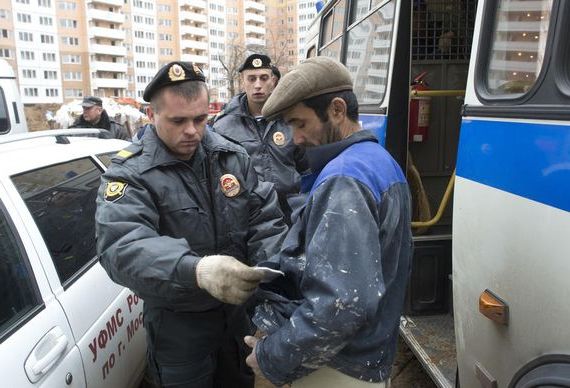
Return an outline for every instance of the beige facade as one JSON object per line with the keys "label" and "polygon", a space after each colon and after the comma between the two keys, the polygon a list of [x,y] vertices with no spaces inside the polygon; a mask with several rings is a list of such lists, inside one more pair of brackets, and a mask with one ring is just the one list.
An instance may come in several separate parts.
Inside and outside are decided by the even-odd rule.
{"label": "beige facade", "polygon": [[6,59],[16,69],[23,103],[60,103],[88,95],[107,97],[129,97],[141,99],[144,88],[162,65],[174,60],[192,61],[202,67],[207,76],[213,101],[226,101],[231,97],[228,88],[228,68],[235,70],[249,52],[266,52],[285,69],[296,63],[298,49],[297,1],[289,0],[24,0],[0,0],[0,58]]}

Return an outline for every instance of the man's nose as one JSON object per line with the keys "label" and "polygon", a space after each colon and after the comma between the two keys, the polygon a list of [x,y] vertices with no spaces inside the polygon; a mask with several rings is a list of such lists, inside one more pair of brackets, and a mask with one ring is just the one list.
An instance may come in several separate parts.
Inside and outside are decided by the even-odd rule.
{"label": "man's nose", "polygon": [[192,136],[193,135],[197,132],[194,124],[192,121],[188,121],[190,122],[185,126],[184,131],[185,134],[188,135]]}

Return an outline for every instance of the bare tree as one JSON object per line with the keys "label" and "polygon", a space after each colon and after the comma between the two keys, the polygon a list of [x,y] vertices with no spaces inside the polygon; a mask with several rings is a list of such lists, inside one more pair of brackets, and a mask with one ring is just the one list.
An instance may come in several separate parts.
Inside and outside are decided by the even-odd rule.
{"label": "bare tree", "polygon": [[228,91],[231,99],[236,94],[239,89],[239,72],[238,70],[246,55],[247,49],[235,39],[228,43],[226,50],[226,54],[218,56],[218,59],[226,73],[226,79]]}
{"label": "bare tree", "polygon": [[271,59],[273,64],[281,69],[287,70],[291,64],[291,60],[288,55],[289,47],[290,46],[287,42],[287,38],[285,33],[281,31],[277,34],[271,29],[267,29],[267,46],[268,54]]}

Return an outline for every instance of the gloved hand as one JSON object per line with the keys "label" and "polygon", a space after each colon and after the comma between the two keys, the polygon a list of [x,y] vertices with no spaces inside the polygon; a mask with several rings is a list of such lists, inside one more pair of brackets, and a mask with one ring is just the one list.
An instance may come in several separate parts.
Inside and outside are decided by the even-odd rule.
{"label": "gloved hand", "polygon": [[235,257],[220,255],[204,256],[198,263],[196,269],[196,275],[198,287],[205,290],[211,295],[217,299],[225,303],[236,304],[240,304],[246,301],[253,292],[264,275],[262,271],[258,271],[240,262]]}

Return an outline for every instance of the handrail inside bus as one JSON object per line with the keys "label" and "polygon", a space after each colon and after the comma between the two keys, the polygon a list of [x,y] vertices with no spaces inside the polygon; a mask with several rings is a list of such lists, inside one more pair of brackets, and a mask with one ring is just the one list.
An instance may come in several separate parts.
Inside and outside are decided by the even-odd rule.
{"label": "handrail inside bus", "polygon": [[455,180],[456,170],[454,169],[449,181],[447,187],[440,204],[437,212],[435,216],[431,220],[427,221],[413,221],[411,224],[412,228],[416,228],[427,227],[435,225],[440,220],[447,205],[450,197],[453,190]]}
{"label": "handrail inside bus", "polygon": [[415,97],[415,96],[420,97],[438,97],[461,96],[465,96],[465,90],[410,90],[410,96]]}

